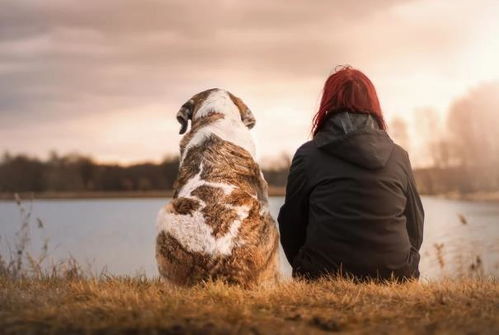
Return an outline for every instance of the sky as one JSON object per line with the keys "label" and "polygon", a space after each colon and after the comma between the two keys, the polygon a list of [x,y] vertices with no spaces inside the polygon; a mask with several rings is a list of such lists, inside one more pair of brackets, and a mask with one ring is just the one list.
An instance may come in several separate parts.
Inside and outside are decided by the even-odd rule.
{"label": "sky", "polygon": [[376,86],[386,120],[401,119],[408,124],[410,145],[408,149],[416,166],[425,162],[418,116],[425,110],[433,110],[436,116],[435,122],[443,123],[450,105],[475,87],[485,83],[499,81],[499,0],[381,0],[377,1],[295,0],[253,1],[219,0],[203,1],[140,0],[77,1],[69,0],[3,0],[0,5],[0,152],[23,153],[45,158],[52,149],[62,154],[74,152],[89,155],[98,161],[128,164],[143,161],[156,161],[177,154],[180,137],[175,115],[181,105],[196,93],[216,86],[231,91],[248,105],[256,117],[256,126],[253,131],[259,161],[268,163],[286,155],[292,155],[298,146],[310,138],[311,119],[318,106],[323,83],[337,65],[348,64],[363,71]]}

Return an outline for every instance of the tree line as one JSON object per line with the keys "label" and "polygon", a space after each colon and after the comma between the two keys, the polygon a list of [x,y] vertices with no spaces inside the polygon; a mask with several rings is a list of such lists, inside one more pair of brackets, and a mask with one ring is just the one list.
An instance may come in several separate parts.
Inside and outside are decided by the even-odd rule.
{"label": "tree line", "polygon": [[[46,161],[24,155],[16,155],[4,154],[0,162],[0,193],[27,192],[77,192],[100,191],[160,191],[171,190],[178,172],[179,161],[177,157],[166,158],[161,163],[144,163],[125,166],[114,164],[104,164],[98,163],[86,156],[75,154],[60,156],[54,153]],[[465,193],[480,191],[499,191],[499,170],[486,165],[451,165],[449,166],[437,166],[415,169],[414,172],[418,187],[423,194],[438,194],[450,192]],[[289,169],[289,164],[281,164],[275,167],[263,169],[264,175],[270,187],[285,187]]]}
{"label": "tree line", "polygon": [[[127,166],[97,163],[88,156],[73,154],[61,156],[55,153],[51,153],[49,158],[44,160],[20,154],[16,155],[5,153],[0,162],[0,192],[6,193],[19,192],[51,192],[112,191],[150,191],[171,190],[178,172],[179,162],[178,157],[169,157],[158,163],[144,163]],[[267,169],[263,171],[269,185],[279,187],[284,186],[287,178],[288,166],[275,169]]]}
{"label": "tree line", "polygon": [[149,163],[137,164],[129,166],[122,166],[115,164],[98,164],[89,157],[77,154],[60,156],[53,152],[47,160],[42,160],[24,155],[12,155],[5,153],[0,163],[0,192],[15,192],[80,191],[116,191],[161,190],[171,189],[177,173],[178,165],[178,159],[173,158],[165,160],[159,164]]}

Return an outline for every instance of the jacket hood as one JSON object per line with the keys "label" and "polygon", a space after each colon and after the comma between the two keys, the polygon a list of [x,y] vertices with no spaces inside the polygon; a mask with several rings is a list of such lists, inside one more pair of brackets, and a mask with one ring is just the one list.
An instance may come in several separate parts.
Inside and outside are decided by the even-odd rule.
{"label": "jacket hood", "polygon": [[378,169],[384,167],[391,156],[394,146],[393,142],[385,131],[380,129],[374,117],[369,114],[361,113],[354,113],[346,111],[341,111],[343,112],[335,113],[328,118],[318,133],[314,136],[313,141],[318,148],[346,161],[367,169]]}

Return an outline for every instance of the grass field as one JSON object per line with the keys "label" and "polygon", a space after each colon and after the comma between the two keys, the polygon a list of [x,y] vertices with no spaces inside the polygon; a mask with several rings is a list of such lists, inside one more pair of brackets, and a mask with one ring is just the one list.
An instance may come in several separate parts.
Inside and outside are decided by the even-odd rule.
{"label": "grass field", "polygon": [[246,290],[221,283],[208,283],[190,288],[176,288],[160,281],[139,278],[64,279],[60,278],[14,279],[3,276],[0,280],[0,328],[3,334],[323,334],[332,332],[364,334],[496,334],[499,330],[499,287],[497,281],[470,279],[424,283],[414,282],[402,284],[357,284],[344,280],[333,279],[310,283],[295,281],[284,282],[274,287]]}
{"label": "grass field", "polygon": [[461,279],[397,284],[355,283],[342,279],[325,279],[317,282],[285,281],[273,287],[264,287],[247,290],[217,282],[210,282],[190,288],[173,287],[162,281],[138,276],[132,278],[86,273],[72,258],[50,266],[45,265],[49,241],[45,242],[36,257],[30,253],[31,229],[43,229],[43,222],[34,220],[29,209],[16,196],[21,218],[19,230],[11,242],[10,254],[0,256],[0,335],[19,334],[100,334],[202,334],[324,334],[334,332],[349,334],[499,334],[499,283],[494,279],[486,279],[480,271],[473,271]]}

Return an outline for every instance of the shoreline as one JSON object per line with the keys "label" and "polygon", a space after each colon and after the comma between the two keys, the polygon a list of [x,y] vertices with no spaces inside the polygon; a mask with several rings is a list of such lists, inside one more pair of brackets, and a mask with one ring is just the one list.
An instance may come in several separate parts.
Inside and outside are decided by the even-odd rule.
{"label": "shoreline", "polygon": [[[42,200],[62,200],[97,199],[124,199],[133,198],[137,199],[158,198],[171,198],[173,195],[173,190],[168,190],[164,191],[93,191],[71,192],[19,192],[17,193],[22,200],[29,200],[33,199]],[[285,187],[269,187],[269,196],[285,196]],[[15,193],[0,193],[0,201],[15,201]]]}
{"label": "shoreline", "polygon": [[[34,199],[43,200],[61,200],[100,199],[136,199],[159,198],[171,198],[173,195],[173,190],[168,190],[164,191],[94,191],[72,192],[23,192],[17,193],[21,199],[26,200]],[[453,192],[438,194],[421,194],[421,196],[435,197],[449,200],[479,202],[499,203],[499,191],[495,192],[476,192],[464,194]],[[269,187],[269,196],[274,197],[285,197],[285,187]],[[15,201],[15,193],[0,193],[0,201]]]}
{"label": "shoreline", "polygon": [[476,202],[499,203],[499,191],[491,192],[485,192],[481,191],[479,192],[465,193],[465,194],[454,192],[450,192],[441,194],[437,194],[425,195],[428,196],[432,196],[441,198],[449,200],[464,201]]}

